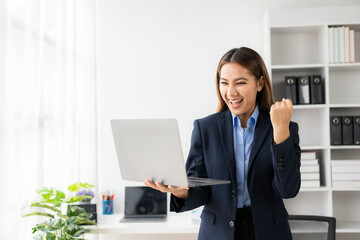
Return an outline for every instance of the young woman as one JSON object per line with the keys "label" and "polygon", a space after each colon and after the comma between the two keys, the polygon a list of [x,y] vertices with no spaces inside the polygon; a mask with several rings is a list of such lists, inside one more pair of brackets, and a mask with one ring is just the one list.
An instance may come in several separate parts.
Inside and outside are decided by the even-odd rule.
{"label": "young woman", "polygon": [[153,183],[146,179],[145,185],[163,192],[171,192],[171,211],[184,212],[204,205],[198,240],[288,240],[292,238],[288,222],[288,215],[282,199],[296,197],[300,187],[300,149],[297,123],[290,121],[293,108],[291,100],[287,99],[274,103],[271,85],[265,65],[260,55],[250,48],[243,47],[230,50],[221,59],[218,66],[216,77],[216,88],[219,101],[218,112],[202,119],[195,120],[191,141],[191,146],[186,166],[188,176],[205,177],[219,179],[230,180],[231,184],[218,185],[203,187],[188,188],[173,186],[166,186],[158,182]]}

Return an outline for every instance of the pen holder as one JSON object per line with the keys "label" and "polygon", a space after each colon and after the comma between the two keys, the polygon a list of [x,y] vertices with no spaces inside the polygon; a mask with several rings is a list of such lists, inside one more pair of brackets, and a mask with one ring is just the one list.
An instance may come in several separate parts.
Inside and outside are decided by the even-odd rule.
{"label": "pen holder", "polygon": [[103,202],[103,215],[106,215],[113,214],[113,200],[105,200],[101,201]]}

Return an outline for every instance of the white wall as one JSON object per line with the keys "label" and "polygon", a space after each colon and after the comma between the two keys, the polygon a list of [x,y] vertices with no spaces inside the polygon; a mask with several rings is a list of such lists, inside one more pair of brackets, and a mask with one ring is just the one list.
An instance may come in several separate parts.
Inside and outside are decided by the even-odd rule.
{"label": "white wall", "polygon": [[263,54],[263,16],[266,9],[351,5],[357,4],[357,0],[347,1],[342,0],[324,1],[303,1],[259,0],[255,1],[183,0],[98,0],[97,4],[97,67],[98,89],[98,142],[99,180],[98,185],[100,190],[113,189],[117,192],[115,207],[115,212],[123,209],[122,187],[127,183],[121,181],[109,120],[117,118],[177,118],[179,125],[185,158],[188,152],[193,120],[215,112],[217,104],[217,100],[214,83],[217,64],[221,56],[228,50],[235,47],[248,46]]}

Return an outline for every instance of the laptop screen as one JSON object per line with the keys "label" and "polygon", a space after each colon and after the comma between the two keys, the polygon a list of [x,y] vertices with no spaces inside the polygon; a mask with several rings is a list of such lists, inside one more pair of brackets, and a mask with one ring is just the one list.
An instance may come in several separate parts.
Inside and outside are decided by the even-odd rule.
{"label": "laptop screen", "polygon": [[125,217],[153,217],[166,216],[167,212],[167,194],[153,189],[148,187],[138,186],[129,186],[125,188],[125,209],[124,213]]}

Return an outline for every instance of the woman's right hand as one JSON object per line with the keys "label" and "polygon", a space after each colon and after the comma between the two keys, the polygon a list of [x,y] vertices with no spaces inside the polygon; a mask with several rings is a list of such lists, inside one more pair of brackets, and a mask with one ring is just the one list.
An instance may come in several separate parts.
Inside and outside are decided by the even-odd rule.
{"label": "woman's right hand", "polygon": [[146,179],[144,184],[147,186],[159,191],[164,192],[168,192],[181,199],[187,200],[188,194],[189,187],[181,187],[169,185],[163,185],[162,183],[158,182],[154,183],[152,182],[148,179]]}

